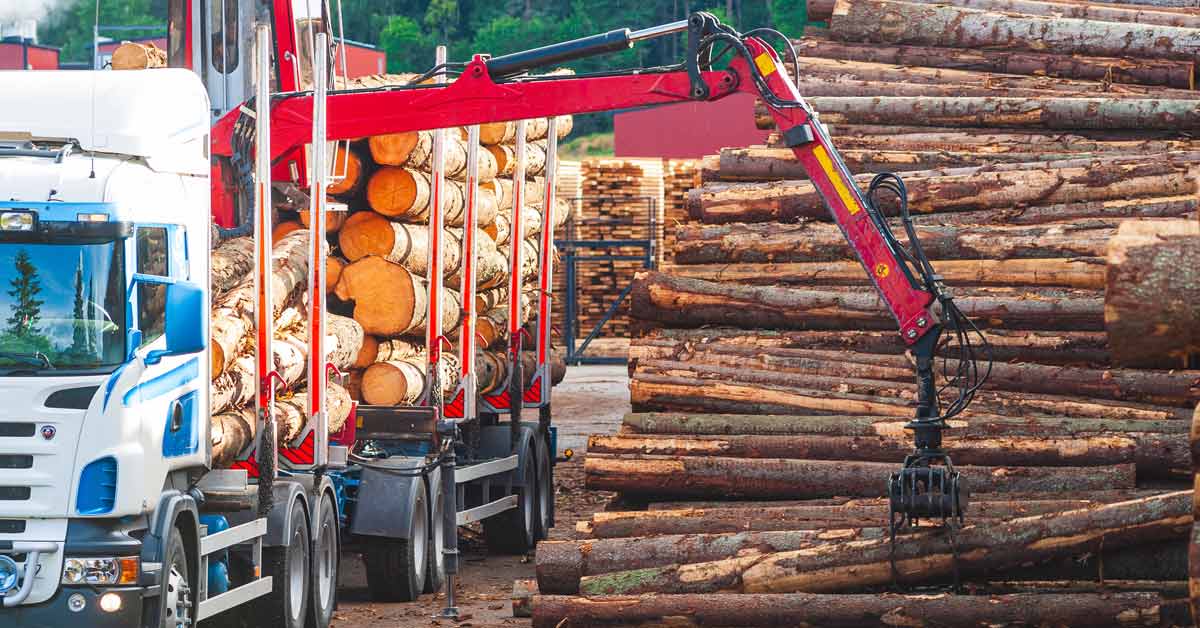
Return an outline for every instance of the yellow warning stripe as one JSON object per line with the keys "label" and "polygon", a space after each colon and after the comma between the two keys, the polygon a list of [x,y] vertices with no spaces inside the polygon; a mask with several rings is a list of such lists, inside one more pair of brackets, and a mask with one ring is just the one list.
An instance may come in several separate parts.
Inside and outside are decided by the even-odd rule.
{"label": "yellow warning stripe", "polygon": [[823,146],[818,144],[813,150],[814,155],[824,171],[829,178],[837,193],[850,215],[854,215],[862,209],[856,198],[852,195],[841,175],[835,168],[833,163],[827,151]]}

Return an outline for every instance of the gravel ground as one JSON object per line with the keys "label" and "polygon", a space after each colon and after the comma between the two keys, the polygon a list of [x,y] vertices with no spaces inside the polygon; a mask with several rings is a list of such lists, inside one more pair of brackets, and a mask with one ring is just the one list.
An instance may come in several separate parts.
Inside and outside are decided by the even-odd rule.
{"label": "gravel ground", "polygon": [[[528,619],[513,619],[509,600],[514,580],[534,578],[533,556],[488,556],[477,529],[464,528],[459,536],[463,563],[456,590],[461,616],[460,622],[432,618],[445,605],[444,594],[424,596],[416,602],[404,604],[372,603],[367,597],[365,574],[359,556],[345,556],[341,563],[339,606],[333,622],[337,628],[363,628],[381,626],[471,626],[477,628],[492,628],[529,625]],[[623,414],[629,411],[628,378],[625,366],[569,367],[566,379],[553,391],[554,424],[558,427],[559,449],[571,448],[577,453],[575,459],[556,466],[557,508],[558,525],[551,534],[552,540],[573,538],[574,523],[603,508],[612,494],[586,491],[583,486],[583,459],[587,435],[597,432],[615,432]]]}

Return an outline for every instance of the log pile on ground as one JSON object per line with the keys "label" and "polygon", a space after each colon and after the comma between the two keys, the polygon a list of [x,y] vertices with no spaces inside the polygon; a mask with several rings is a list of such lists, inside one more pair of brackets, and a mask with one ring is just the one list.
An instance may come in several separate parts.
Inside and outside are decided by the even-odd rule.
{"label": "log pile on ground", "polygon": [[[886,480],[913,448],[914,366],[886,309],[790,150],[776,145],[728,149],[704,159],[668,264],[637,277],[630,297],[636,333],[629,352],[633,409],[617,434],[592,435],[585,464],[587,487],[619,493],[610,510],[577,523],[575,540],[542,543],[537,551],[537,590],[521,589],[535,625],[849,625],[1190,625],[1187,588],[1197,441],[1191,420],[1200,397],[1197,188],[1200,162],[1192,133],[1200,97],[1193,91],[1200,9],[1031,0],[841,0],[808,3],[809,16],[830,21],[829,29],[798,41],[801,92],[819,113],[862,189],[877,172],[903,171],[916,231],[937,272],[995,349],[992,375],[968,411],[952,419],[944,442],[971,493],[964,526],[955,531],[928,520],[890,540]],[[879,202],[905,245],[892,198]],[[967,596],[946,594],[959,579]]]}

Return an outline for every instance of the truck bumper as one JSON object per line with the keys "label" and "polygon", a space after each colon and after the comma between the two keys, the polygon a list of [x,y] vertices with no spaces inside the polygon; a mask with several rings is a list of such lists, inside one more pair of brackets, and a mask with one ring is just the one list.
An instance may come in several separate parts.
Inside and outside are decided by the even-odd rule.
{"label": "truck bumper", "polygon": [[[94,590],[86,587],[60,587],[53,597],[45,602],[0,609],[0,625],[16,628],[62,628],[68,626],[86,626],[90,628],[129,628],[141,625],[145,587],[115,587]],[[99,601],[101,596],[109,592],[119,594],[122,600],[121,608],[114,612],[105,612],[100,608]],[[68,609],[68,598],[76,594],[83,596],[85,604],[82,610],[76,612]]]}

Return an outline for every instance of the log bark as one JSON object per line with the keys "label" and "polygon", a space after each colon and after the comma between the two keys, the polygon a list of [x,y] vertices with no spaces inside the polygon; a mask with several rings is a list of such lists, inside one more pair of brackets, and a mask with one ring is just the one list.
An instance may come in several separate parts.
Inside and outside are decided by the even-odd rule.
{"label": "log bark", "polygon": [[[772,365],[765,369],[757,364],[739,364],[735,366],[691,363],[674,360],[640,360],[632,374],[634,380],[658,377],[675,378],[685,381],[691,377],[701,380],[819,390],[823,389],[866,396],[881,396],[894,399],[893,403],[908,405],[914,402],[915,393],[910,382],[860,378],[819,373],[785,372],[785,368]],[[1051,408],[1058,406],[1054,413],[1064,416],[1087,416],[1087,412],[1094,412],[1096,416],[1112,417],[1131,410],[1163,411],[1175,416],[1188,416],[1191,407],[1189,403],[1169,405],[1081,396],[1068,389],[1049,394],[1025,391],[1017,392],[990,389],[985,387],[975,394],[979,404],[973,408],[978,412],[986,409],[995,414],[1011,414],[1011,410],[997,411],[996,407]]]}
{"label": "log bark", "polygon": [[[590,454],[585,462],[586,486],[593,490],[619,491],[631,494],[697,496],[722,495],[747,497],[814,498],[848,495],[875,497],[883,496],[887,486],[884,480],[894,469],[894,463],[704,457],[668,458],[648,456],[614,458]],[[1079,467],[1034,468],[1028,467],[960,467],[973,492],[1005,492],[1064,491],[1134,487],[1135,468],[1131,463],[1097,468]]]}
{"label": "log bark", "polygon": [[[544,200],[545,188],[544,178],[528,179],[523,188],[525,205],[539,209]],[[494,181],[495,187],[499,188],[497,194],[499,201],[499,211],[511,210],[513,203],[513,182],[511,178],[499,178]]]}
{"label": "log bark", "polygon": [[940,127],[1030,128],[1071,130],[1088,129],[1102,129],[1193,130],[1200,125],[1200,103],[1193,100],[1160,101],[1149,98],[1074,98],[938,97],[879,96],[875,97],[814,97],[808,101],[831,124],[896,124],[918,120],[926,125]]}
{"label": "log bark", "polygon": [[[849,387],[835,384],[836,397],[831,396],[829,387],[817,389],[768,382],[772,379],[783,379],[763,372],[746,373],[743,377],[754,381],[733,381],[728,368],[702,377],[685,377],[669,373],[637,372],[629,384],[634,411],[706,412],[768,414],[816,414],[884,416],[912,418],[914,410],[909,403],[914,395],[911,389],[874,385],[863,388],[874,393],[846,392]],[[1187,409],[1063,396],[985,392],[977,395],[972,411],[1009,416],[1023,416],[1031,414],[1048,414],[1080,418],[1091,417],[1113,420],[1170,420],[1186,418]]]}
{"label": "log bark", "polygon": [[930,46],[897,45],[887,46],[807,38],[796,42],[798,53],[804,56],[901,65],[1038,76],[1052,76],[1081,80],[1101,81],[1110,80],[1117,83],[1172,87],[1180,89],[1194,89],[1194,61],[1067,55],[1045,52],[947,48]]}
{"label": "log bark", "polygon": [[1135,7],[1120,7],[1101,4],[1031,0],[948,0],[944,2],[934,2],[930,0],[915,0],[919,4],[946,4],[953,6],[979,10],[1104,22],[1133,23],[1182,27],[1191,29],[1200,28],[1200,16],[1183,13],[1157,11]]}
{"label": "log bark", "polygon": [[[428,296],[426,282],[401,266],[376,256],[368,256],[348,265],[343,271],[335,290],[336,296],[341,300],[354,303],[353,318],[361,324],[365,333],[381,337],[392,338],[407,334],[423,333],[427,322]],[[442,333],[448,333],[457,326],[461,309],[458,293],[448,289],[444,291]]]}
{"label": "log bark", "polygon": [[[242,408],[211,416],[211,436],[213,464],[214,468],[227,467],[254,441],[257,427],[253,408]],[[287,445],[300,436],[308,420],[306,409],[306,394],[304,389],[296,391],[292,396],[276,400],[276,417],[278,428],[278,445]],[[327,388],[326,406],[329,419],[329,434],[340,432],[349,417],[352,406],[350,394],[340,384],[330,381]]]}
{"label": "log bark", "polygon": [[[1094,369],[1077,367],[1001,362],[992,365],[986,389],[1055,394],[1068,391],[1075,395],[1104,399],[1138,401],[1192,408],[1200,399],[1200,371],[1190,370]],[[660,345],[655,351],[640,351],[638,359],[665,360],[686,364],[757,368],[783,373],[906,382],[912,381],[914,370],[909,358],[905,356],[827,350],[757,347],[731,343],[701,341],[673,347]],[[948,365],[954,369],[957,363],[952,360]]]}
{"label": "log bark", "polygon": [[[753,287],[682,278],[653,272],[635,275],[630,312],[634,318],[685,327],[720,324],[749,328],[785,329],[891,329],[895,324],[877,296],[866,293],[844,293],[761,286]],[[1103,326],[1103,299],[1078,297],[1052,299],[979,296],[959,298],[955,301],[966,315],[977,319],[988,328],[1088,331],[1100,331]]]}
{"label": "log bark", "polygon": [[[279,374],[285,389],[293,389],[302,383],[307,373],[308,345],[307,326],[301,315],[295,309],[288,309],[278,318],[273,345],[273,370]],[[247,353],[240,356],[212,382],[210,392],[210,411],[215,414],[250,404],[255,395],[254,362],[252,354]],[[329,312],[326,323],[326,348],[327,362],[342,370],[347,370],[353,365],[363,343],[363,330],[356,321]]]}
{"label": "log bark", "polygon": [[[950,286],[1031,286],[1100,289],[1104,287],[1104,263],[1095,258],[1061,259],[949,260],[938,260],[936,270]],[[847,285],[870,286],[871,282],[858,261],[829,262],[726,263],[663,265],[661,271],[675,276],[710,281],[736,283],[742,285],[774,285],[797,286]]]}
{"label": "log bark", "polygon": [[1032,593],[988,596],[955,595],[945,593],[930,595],[874,594],[845,595],[773,594],[730,596],[692,595],[664,595],[581,597],[534,595],[532,616],[534,628],[558,628],[564,626],[626,626],[735,627],[799,625],[844,628],[910,626],[914,628],[950,625],[976,628],[1057,625],[1099,628],[1113,626],[1161,626],[1163,599],[1155,592],[1125,592],[1121,593]]}
{"label": "log bark", "polygon": [[[757,346],[820,349],[897,355],[905,353],[906,348],[891,331],[817,331],[745,330],[725,327],[694,329],[654,329],[631,343],[630,360],[651,355],[663,346],[672,347],[689,343],[715,341]],[[1103,332],[1057,332],[989,330],[988,339],[992,347],[995,360],[1032,362],[1041,364],[1108,365],[1107,335]]]}
{"label": "log bark", "polygon": [[[907,437],[832,437],[814,436],[770,437],[758,436],[699,437],[626,436],[593,434],[588,441],[588,453],[624,455],[708,456],[885,462],[901,460],[913,451],[912,440]],[[1136,440],[1128,436],[1107,435],[1073,439],[995,438],[984,439],[948,437],[945,442],[956,463],[970,465],[1063,466],[1087,466],[1130,463],[1138,458]]]}
{"label": "log bark", "polygon": [[[527,142],[525,157],[526,161],[525,172],[527,177],[539,176],[544,173],[546,158],[547,145],[545,141]],[[495,145],[487,145],[486,149],[494,159],[497,165],[497,172],[499,176],[512,176],[515,166],[515,148],[509,145],[497,144]]]}
{"label": "log bark", "polygon": [[[907,421],[893,417],[869,417],[859,416],[716,414],[668,412],[664,413],[629,413],[624,416],[622,425],[623,433],[647,435],[713,436],[764,435],[786,436],[799,434],[850,437],[898,436],[909,433],[903,428]],[[1159,435],[1179,439],[1189,432],[1187,422],[1176,420],[1121,420],[1043,416],[988,416],[973,412],[969,418],[956,417],[948,421],[950,436],[982,438],[992,436],[1071,437],[1104,434],[1119,434],[1133,436]]]}
{"label": "log bark", "polygon": [[[886,96],[989,96],[1067,98],[1109,97],[1116,98],[1147,98],[1157,95],[1170,100],[1194,100],[1198,97],[1192,90],[1115,84],[1111,82],[1083,81],[1045,76],[1036,77],[895,64],[822,58],[818,57],[799,57],[805,75],[795,82],[804,96]],[[856,85],[865,90],[860,93],[836,93],[835,85]],[[918,90],[904,93],[913,87]]]}
{"label": "log bark", "polygon": [[1200,352],[1200,224],[1193,219],[1142,224],[1132,221],[1123,223],[1108,245],[1106,269],[1105,322],[1115,364],[1134,367],[1168,368],[1186,366],[1189,355]]}
{"label": "log bark", "polygon": [[[254,328],[254,283],[252,277],[243,277],[242,281],[213,303],[210,335],[211,339],[212,377],[217,378],[239,353],[239,348]],[[308,230],[299,230],[278,241],[272,252],[273,269],[271,277],[274,300],[272,307],[275,316],[279,315],[295,290],[307,281]]]}
{"label": "log bark", "polygon": [[[510,144],[516,141],[516,121],[511,121],[486,123],[480,125],[480,142],[485,145]],[[546,118],[534,118],[526,121],[526,141],[532,142],[547,138],[548,126]],[[569,115],[557,116],[556,136],[559,140],[567,136],[573,128],[573,117]]]}
{"label": "log bark", "polygon": [[939,532],[915,532],[893,546],[886,538],[737,558],[727,560],[617,573],[582,578],[580,591],[588,595],[641,592],[710,593],[720,591],[752,593],[773,592],[836,592],[851,591],[894,582],[916,583],[948,577],[956,568],[969,575],[1093,551],[1141,545],[1185,537],[1191,526],[1191,491],[1182,491],[1153,497],[1058,513],[1015,519],[1000,525],[969,525],[957,532],[953,545]]}
{"label": "log bark", "polygon": [[221,242],[212,252],[210,258],[210,277],[212,296],[214,302],[219,300],[227,292],[245,279],[252,272],[254,265],[254,240],[250,237],[243,236],[228,239]]}
{"label": "log bark", "polygon": [[[1196,183],[1185,166],[1162,161],[1158,163],[1097,163],[1093,166],[1065,167],[1003,164],[1010,168],[1030,168],[1022,170],[996,168],[993,172],[975,170],[957,174],[909,176],[905,179],[910,211],[917,214],[1008,208],[1025,206],[1185,195],[1195,193]],[[776,221],[789,222],[804,218],[828,220],[828,210],[813,185],[805,181],[783,181],[779,182],[709,184],[691,191],[687,203],[692,219],[708,223]],[[865,187],[871,175],[858,175],[860,187]],[[883,209],[891,211],[893,206],[885,204]]]}
{"label": "log bark", "polygon": [[[809,505],[742,508],[735,503],[729,507],[712,509],[690,508],[675,510],[601,512],[582,522],[589,539],[622,539],[665,535],[812,530],[857,530],[888,527],[889,507],[886,499],[861,499],[842,505]],[[1121,500],[1059,498],[1057,493],[1038,500],[1022,498],[1005,499],[1003,493],[985,495],[983,500],[973,497],[967,509],[972,521],[984,519],[997,521],[1082,508]],[[805,545],[831,541],[843,542],[847,540],[841,532],[827,535],[803,535]],[[659,560],[658,564],[705,562],[704,557],[693,560],[680,556],[673,560]],[[635,567],[595,569],[592,573],[603,573]],[[743,553],[737,551],[715,557],[722,558]],[[1136,498],[1149,496],[1141,492]]]}
{"label": "log bark", "polygon": [[1058,53],[1100,56],[1194,60],[1200,50],[1200,31],[1189,28],[1131,23],[1119,23],[984,11],[945,6],[899,3],[882,0],[839,0],[830,19],[830,33],[834,38],[847,41],[870,41],[875,43],[932,45],[971,49],[980,48],[1041,51],[1049,47]]}
{"label": "log bark", "polygon": [[[790,225],[766,223],[681,226],[676,232],[675,263],[680,265],[703,264],[806,262],[841,260],[856,260],[856,254],[837,224],[807,222]],[[1006,260],[1014,258],[1103,258],[1109,239],[1116,234],[1116,226],[1110,221],[1096,219],[1066,224],[1019,226],[922,225],[915,228],[923,249],[931,260]]]}
{"label": "log bark", "polygon": [[[641,513],[604,513],[604,518],[588,522],[590,539],[569,541],[545,541],[538,544],[535,561],[537,584],[543,594],[576,594],[582,577],[630,570],[714,561],[752,554],[780,552],[860,540],[877,539],[886,537],[887,508],[881,499],[879,505],[855,516],[877,518],[878,525],[855,528],[821,528],[816,526],[824,516],[817,507],[797,508],[773,507],[758,509],[733,508],[710,511],[688,510]],[[1113,502],[1103,500],[1059,499],[1040,501],[979,501],[974,495],[970,512],[972,521],[987,519],[994,521],[1077,509]],[[829,519],[836,519],[835,513],[829,513]]]}

